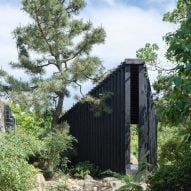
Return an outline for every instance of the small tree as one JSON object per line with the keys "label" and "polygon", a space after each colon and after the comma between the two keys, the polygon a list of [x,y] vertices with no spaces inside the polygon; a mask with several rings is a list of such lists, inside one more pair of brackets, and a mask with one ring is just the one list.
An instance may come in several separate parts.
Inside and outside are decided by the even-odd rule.
{"label": "small tree", "polygon": [[5,77],[6,82],[10,85],[2,90],[8,90],[9,95],[13,101],[19,103],[23,106],[33,108],[37,113],[43,109],[51,112],[52,120],[52,127],[57,127],[58,121],[63,109],[63,102],[66,96],[69,96],[69,87],[73,86],[77,87],[81,90],[81,84],[88,80],[95,82],[99,80],[103,73],[103,67],[99,58],[95,56],[90,55],[93,46],[97,44],[103,43],[106,35],[104,29],[100,27],[95,28],[90,21],[85,22],[78,17],[79,12],[86,6],[84,0],[22,0],[22,9],[28,14],[32,21],[26,26],[19,26],[14,30],[14,34],[18,51],[18,63],[10,63],[13,68],[22,69],[27,73],[28,77],[24,81],[18,80],[13,77],[8,75],[3,71],[1,71],[1,75]]}
{"label": "small tree", "polygon": [[177,126],[190,128],[191,124],[190,121],[191,117],[190,113],[191,109],[190,99],[191,91],[191,80],[190,76],[191,64],[191,32],[190,34],[191,26],[191,0],[178,0],[176,8],[173,11],[165,13],[163,19],[166,23],[167,22],[178,24],[178,27],[176,31],[167,33],[164,38],[168,47],[166,52],[166,56],[167,60],[174,64],[172,68],[161,68],[157,60],[157,56],[156,52],[158,48],[155,43],[154,45],[148,44],[143,48],[137,51],[137,56],[144,59],[150,63],[150,65],[160,72],[156,81],[153,86],[156,91],[156,94],[158,98],[157,104],[158,116],[160,122],[171,127],[173,126]]}
{"label": "small tree", "polygon": [[168,48],[166,53],[166,57],[170,62],[174,63],[174,67],[167,73],[165,75],[159,76],[158,80],[155,82],[154,87],[157,92],[159,96],[158,106],[159,116],[162,122],[169,126],[177,126],[186,128],[190,128],[190,114],[191,106],[190,102],[191,84],[190,72],[191,64],[191,32],[190,34],[191,26],[191,0],[177,0],[177,7],[172,11],[165,14],[163,18],[164,21],[172,23],[179,24],[177,31],[168,33],[164,38],[167,44]]}
{"label": "small tree", "polygon": [[[191,149],[191,31],[191,0],[178,0],[176,8],[172,11],[165,14],[163,20],[167,22],[178,24],[177,30],[169,33],[164,38],[167,44],[166,58],[175,65],[166,72],[163,72],[159,75],[157,80],[154,84],[154,88],[158,97],[157,103],[158,117],[160,125],[176,129],[170,132],[174,135],[172,139],[165,131],[165,137],[162,141],[164,145],[161,148],[160,164],[154,175],[149,176],[148,183],[148,190],[156,191],[167,190],[179,191],[180,190],[184,191],[191,190],[191,179],[190,181],[191,164],[188,159],[191,157],[190,147]],[[144,57],[148,55],[148,47],[138,51],[139,55],[138,56]]]}

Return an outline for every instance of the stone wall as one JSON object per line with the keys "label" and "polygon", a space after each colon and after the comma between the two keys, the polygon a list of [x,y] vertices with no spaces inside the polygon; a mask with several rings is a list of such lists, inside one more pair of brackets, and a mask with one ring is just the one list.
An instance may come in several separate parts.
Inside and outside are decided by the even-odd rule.
{"label": "stone wall", "polygon": [[0,130],[1,132],[5,132],[5,128],[4,115],[4,104],[1,100],[0,102]]}
{"label": "stone wall", "polygon": [[15,128],[16,122],[15,123],[15,118],[12,113],[11,110],[4,102],[0,101],[0,131],[3,132],[9,131],[11,129]]}

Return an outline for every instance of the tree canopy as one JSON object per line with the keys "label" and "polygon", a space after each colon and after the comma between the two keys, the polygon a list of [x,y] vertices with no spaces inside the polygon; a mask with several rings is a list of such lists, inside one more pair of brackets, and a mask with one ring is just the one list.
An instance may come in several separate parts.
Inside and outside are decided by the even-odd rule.
{"label": "tree canopy", "polygon": [[[154,84],[154,88],[158,96],[158,100],[157,104],[158,114],[159,120],[167,125],[174,126],[181,126],[186,127],[190,126],[191,97],[191,81],[190,77],[191,63],[191,36],[190,32],[191,28],[191,19],[190,15],[191,7],[191,2],[184,0],[178,0],[176,8],[173,11],[165,13],[163,19],[166,22],[175,23],[179,25],[176,31],[167,33],[164,38],[168,47],[166,53],[166,58],[175,65],[174,67],[167,70],[160,68],[160,72],[157,79]],[[157,63],[157,56],[156,51],[158,50],[153,48],[157,46],[154,44],[147,44],[144,48],[137,50],[137,56],[142,58],[151,63]],[[156,64],[157,71],[158,69]]]}
{"label": "tree canopy", "polygon": [[25,26],[18,26],[13,32],[18,51],[18,62],[12,62],[11,64],[12,68],[23,69],[27,74],[27,79],[18,80],[12,76],[8,75],[5,71],[1,70],[1,76],[4,76],[5,80],[9,87],[3,90],[7,90],[13,101],[33,109],[38,112],[42,111],[43,109],[51,113],[53,120],[52,126],[56,126],[63,109],[63,101],[70,93],[68,88],[72,86],[77,87],[81,90],[82,83],[88,80],[90,80],[95,83],[103,76],[103,67],[100,59],[96,56],[91,54],[92,46],[103,43],[106,36],[105,30],[101,27],[94,27],[92,23],[79,18],[79,13],[86,5],[84,0],[22,0],[22,10],[27,13],[31,20],[29,24]]}

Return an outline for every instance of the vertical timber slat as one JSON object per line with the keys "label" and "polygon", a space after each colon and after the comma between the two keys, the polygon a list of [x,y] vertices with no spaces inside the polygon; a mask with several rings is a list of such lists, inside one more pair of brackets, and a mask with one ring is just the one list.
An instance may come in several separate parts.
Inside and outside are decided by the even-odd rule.
{"label": "vertical timber slat", "polygon": [[146,139],[148,124],[148,120],[147,97],[147,85],[145,82],[145,74],[144,65],[139,65],[139,164],[140,162],[143,164],[145,163],[147,150],[147,139]]}
{"label": "vertical timber slat", "polygon": [[130,65],[127,65],[125,68],[125,136],[124,134],[125,138],[125,157],[124,155],[125,159],[125,169],[129,169],[130,168],[129,164],[130,166],[130,125],[131,121],[130,110],[130,87],[131,89],[130,84],[131,84],[130,82],[131,78],[130,73]]}

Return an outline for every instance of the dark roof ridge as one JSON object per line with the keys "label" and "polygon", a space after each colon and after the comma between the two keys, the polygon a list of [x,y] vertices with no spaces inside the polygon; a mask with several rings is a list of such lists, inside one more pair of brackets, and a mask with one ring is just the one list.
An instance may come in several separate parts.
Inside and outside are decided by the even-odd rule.
{"label": "dark roof ridge", "polygon": [[[104,83],[108,80],[120,69],[126,65],[139,64],[145,64],[145,61],[141,59],[133,58],[129,58],[127,59],[126,59],[117,66],[116,68],[112,69],[111,73],[110,73],[102,80],[95,86],[89,91],[86,94],[86,95],[90,95],[94,92],[92,91],[96,91],[96,89],[97,89]],[[80,103],[80,99],[78,102],[74,104],[71,108],[67,110],[67,112],[72,109],[77,105]]]}

